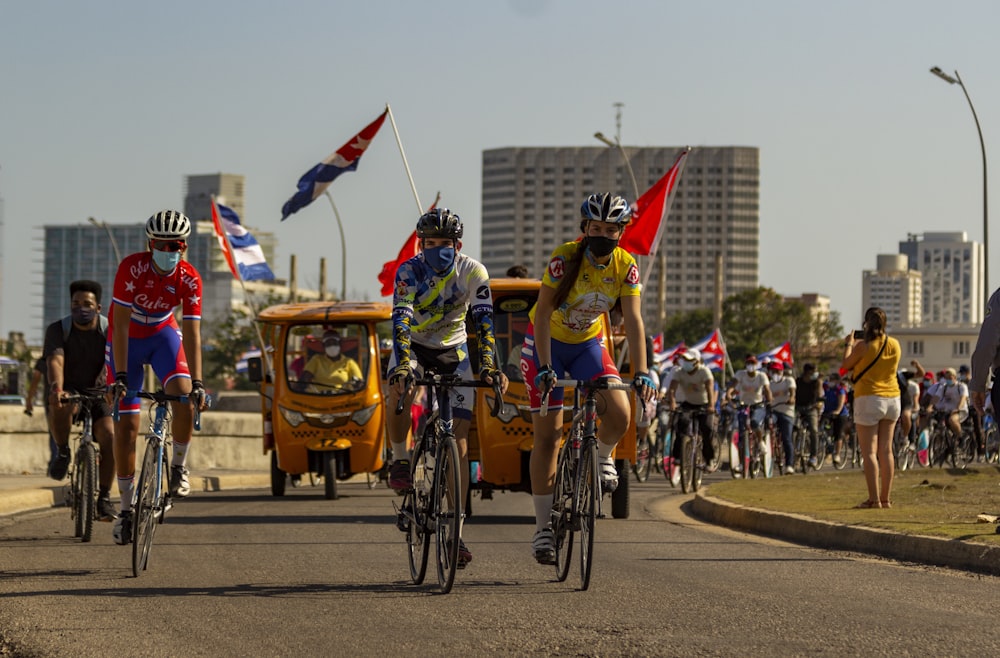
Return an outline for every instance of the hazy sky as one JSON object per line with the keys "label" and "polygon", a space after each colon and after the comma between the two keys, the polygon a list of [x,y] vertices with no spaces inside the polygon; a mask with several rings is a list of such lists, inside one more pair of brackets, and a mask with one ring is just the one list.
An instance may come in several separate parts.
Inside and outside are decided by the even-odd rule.
{"label": "hazy sky", "polygon": [[[442,191],[442,203],[464,216],[467,254],[479,256],[481,151],[499,146],[597,146],[593,132],[615,133],[613,102],[624,102],[622,141],[629,146],[759,146],[761,177],[761,283],[787,295],[816,292],[828,295],[846,326],[860,326],[862,269],[873,269],[878,253],[892,253],[908,232],[966,230],[972,240],[982,240],[982,165],[973,118],[963,93],[927,72],[932,65],[961,73],[979,115],[987,145],[1000,128],[999,40],[1000,2],[931,2],[916,0],[811,1],[529,0],[351,1],[181,0],[165,3],[0,0],[0,195],[4,202],[0,331],[23,330],[39,341],[42,327],[28,326],[24,308],[41,303],[41,225],[85,222],[90,215],[111,223],[141,222],[158,209],[181,206],[184,175],[221,172],[246,175],[246,225],[278,235],[277,275],[288,277],[290,253],[298,256],[300,282],[315,287],[320,256],[327,256],[330,289],[340,290],[341,245],[329,204],[322,198],[281,224],[280,211],[300,176],[391,105],[422,205]],[[354,173],[344,174],[330,187],[345,223],[349,295],[377,299],[380,265],[394,256],[420,216],[388,121]],[[1000,282],[1000,243],[991,253],[992,284]]]}

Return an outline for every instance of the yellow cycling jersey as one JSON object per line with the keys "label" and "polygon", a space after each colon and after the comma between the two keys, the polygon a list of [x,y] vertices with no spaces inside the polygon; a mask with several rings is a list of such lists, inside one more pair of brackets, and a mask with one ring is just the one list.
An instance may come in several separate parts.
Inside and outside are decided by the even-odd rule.
{"label": "yellow cycling jersey", "polygon": [[[598,336],[601,328],[599,318],[613,306],[620,297],[640,295],[640,285],[637,263],[632,255],[621,248],[615,248],[607,265],[597,265],[588,253],[584,255],[576,281],[565,302],[553,312],[550,331],[551,337],[565,343],[581,343]],[[581,242],[569,242],[560,246],[554,251],[542,280],[542,284],[553,288],[557,288],[566,268],[566,264],[581,246]],[[529,316],[533,323],[537,305],[531,309]]]}

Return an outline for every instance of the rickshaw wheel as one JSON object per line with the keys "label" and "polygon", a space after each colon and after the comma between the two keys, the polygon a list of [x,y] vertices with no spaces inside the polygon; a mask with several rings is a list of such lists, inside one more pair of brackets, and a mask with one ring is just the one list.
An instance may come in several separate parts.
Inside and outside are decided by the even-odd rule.
{"label": "rickshaw wheel", "polygon": [[333,500],[338,497],[337,488],[337,468],[336,451],[328,451],[323,453],[322,459],[323,463],[323,472],[324,492],[326,500]]}
{"label": "rickshaw wheel", "polygon": [[280,497],[285,495],[286,483],[286,473],[279,468],[277,454],[275,450],[271,450],[271,487],[272,495],[276,497]]}

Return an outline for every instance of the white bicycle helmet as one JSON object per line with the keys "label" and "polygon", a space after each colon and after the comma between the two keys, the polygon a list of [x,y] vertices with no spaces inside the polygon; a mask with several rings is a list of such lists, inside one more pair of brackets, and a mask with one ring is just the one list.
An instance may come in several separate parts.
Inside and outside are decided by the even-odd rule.
{"label": "white bicycle helmet", "polygon": [[630,221],[632,212],[628,202],[622,197],[608,193],[591,194],[581,206],[581,216],[583,220],[596,221],[624,225]]}
{"label": "white bicycle helmet", "polygon": [[163,210],[151,216],[146,223],[146,233],[148,238],[152,240],[186,240],[191,232],[191,222],[182,212],[171,210]]}

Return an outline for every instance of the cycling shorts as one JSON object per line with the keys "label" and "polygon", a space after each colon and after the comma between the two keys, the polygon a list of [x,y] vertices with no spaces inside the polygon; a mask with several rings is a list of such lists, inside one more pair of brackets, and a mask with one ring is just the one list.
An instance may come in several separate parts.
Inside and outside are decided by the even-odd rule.
{"label": "cycling shorts", "polygon": [[[411,342],[412,367],[415,375],[419,378],[427,368],[442,374],[456,374],[468,382],[473,380],[467,344],[464,343],[454,347],[437,350]],[[471,387],[457,387],[449,389],[453,418],[458,419],[471,420],[475,399],[475,389]],[[395,350],[392,350],[386,371],[391,373],[397,364]]]}
{"label": "cycling shorts", "polygon": [[[142,390],[144,375],[144,365],[149,364],[164,387],[175,378],[190,378],[190,372],[182,343],[180,330],[175,324],[168,324],[152,335],[143,338],[129,337],[128,362],[125,369],[128,374],[128,390]],[[114,383],[116,373],[119,369],[114,362],[113,351],[111,345],[111,332],[106,347],[106,357],[108,382]],[[119,414],[138,414],[140,409],[140,399],[136,397],[122,399],[119,406]]]}
{"label": "cycling shorts", "polygon": [[[605,347],[601,335],[578,343],[567,343],[551,338],[551,365],[558,378],[562,378],[566,372],[570,378],[577,380],[589,380],[605,377],[621,378],[611,356]],[[521,357],[521,368],[529,398],[530,407],[533,412],[539,411],[541,406],[541,391],[534,386],[534,380],[539,368],[534,341],[534,328],[533,323],[528,328]],[[556,387],[549,393],[548,406],[549,410],[558,410],[563,407],[564,391],[563,387]]]}

